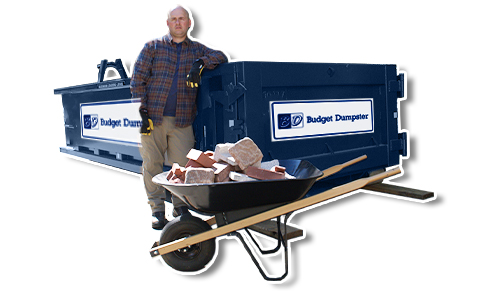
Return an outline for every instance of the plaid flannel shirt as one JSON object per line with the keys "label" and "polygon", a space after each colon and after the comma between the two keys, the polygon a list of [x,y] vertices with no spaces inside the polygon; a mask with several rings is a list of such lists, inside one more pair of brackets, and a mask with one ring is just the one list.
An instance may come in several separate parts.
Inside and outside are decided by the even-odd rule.
{"label": "plaid flannel shirt", "polygon": [[[171,35],[167,34],[161,38],[153,40],[145,44],[135,63],[130,85],[132,97],[141,99],[141,104],[140,108],[146,108],[150,117],[155,125],[161,125],[163,118],[163,113],[174,76],[177,59],[177,55],[176,46],[172,39]],[[198,59],[202,59],[205,64],[205,68],[212,69],[221,63],[227,62],[227,57],[221,51],[213,50],[205,46],[198,42],[190,40],[188,37],[183,41],[180,57],[180,62],[178,74],[178,88],[176,112],[176,127],[186,127],[192,124],[196,115],[196,102],[197,88],[186,87],[186,79],[188,74],[194,62]]]}

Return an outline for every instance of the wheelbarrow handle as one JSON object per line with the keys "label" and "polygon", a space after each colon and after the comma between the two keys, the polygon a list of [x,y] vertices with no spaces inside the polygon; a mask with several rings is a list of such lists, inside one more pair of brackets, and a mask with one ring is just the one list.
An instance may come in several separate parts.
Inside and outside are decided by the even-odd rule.
{"label": "wheelbarrow handle", "polygon": [[351,165],[352,165],[366,159],[367,157],[367,155],[363,155],[359,157],[341,164],[333,166],[327,169],[322,171],[323,172],[323,176],[319,177],[316,181],[323,179],[332,175]]}

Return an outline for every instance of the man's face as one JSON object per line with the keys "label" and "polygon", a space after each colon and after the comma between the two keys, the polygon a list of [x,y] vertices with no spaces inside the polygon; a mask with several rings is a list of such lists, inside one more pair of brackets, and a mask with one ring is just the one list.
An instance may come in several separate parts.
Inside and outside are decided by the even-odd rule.
{"label": "man's face", "polygon": [[181,8],[177,8],[172,11],[171,12],[169,17],[167,21],[167,24],[169,28],[170,34],[175,38],[185,38],[188,30],[191,25],[191,21],[188,17],[187,13],[182,9]]}

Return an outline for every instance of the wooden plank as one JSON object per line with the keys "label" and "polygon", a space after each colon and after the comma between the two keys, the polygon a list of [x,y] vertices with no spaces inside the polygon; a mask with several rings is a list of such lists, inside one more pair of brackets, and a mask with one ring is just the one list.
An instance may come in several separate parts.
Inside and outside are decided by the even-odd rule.
{"label": "wooden plank", "polygon": [[[276,239],[278,238],[277,221],[275,220],[270,220],[261,222],[248,227],[247,228]],[[303,236],[303,230],[299,228],[290,225],[286,225],[287,229],[287,234],[286,238],[289,240],[299,237]],[[281,223],[280,228],[282,236],[284,237],[284,223]]]}
{"label": "wooden plank", "polygon": [[378,183],[374,184],[368,185],[362,188],[366,190],[389,194],[400,196],[417,199],[424,200],[434,197],[434,192],[425,191],[416,189],[389,184],[383,183]]}
{"label": "wooden plank", "polygon": [[220,227],[192,236],[174,241],[154,248],[150,250],[153,256],[166,254],[210,239],[215,238],[240,229],[292,212],[342,195],[362,188],[368,184],[378,180],[382,179],[401,173],[400,168],[397,168],[366,178],[359,179],[316,195],[288,204],[279,207]]}
{"label": "wooden plank", "polygon": [[329,168],[323,171],[323,176],[320,177],[316,180],[318,181],[323,179],[340,171],[346,167],[361,161],[367,158],[366,154],[355,159],[349,161],[342,164],[336,165]]}

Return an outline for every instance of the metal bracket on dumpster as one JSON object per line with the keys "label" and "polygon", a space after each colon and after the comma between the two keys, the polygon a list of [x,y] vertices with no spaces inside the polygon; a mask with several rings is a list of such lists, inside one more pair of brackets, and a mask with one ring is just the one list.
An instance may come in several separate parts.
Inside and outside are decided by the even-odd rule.
{"label": "metal bracket on dumpster", "polygon": [[404,75],[405,74],[401,73],[397,76],[397,80],[393,80],[389,81],[388,86],[388,91],[391,92],[397,92],[397,97],[400,98],[404,98]]}
{"label": "metal bracket on dumpster", "polygon": [[239,83],[237,85],[233,85],[233,83],[230,83],[230,84],[226,86],[226,90],[212,93],[211,96],[215,101],[221,103],[225,108],[226,109],[238,100],[238,98],[245,94],[246,89],[243,84]]}
{"label": "metal bracket on dumpster", "polygon": [[398,139],[394,140],[390,140],[390,151],[399,151],[399,154],[403,156],[407,156],[408,152],[407,151],[407,133],[405,132],[403,132],[398,134]]}
{"label": "metal bracket on dumpster", "polygon": [[233,83],[229,83],[223,91],[217,91],[210,93],[210,97],[212,98],[214,102],[218,102],[223,106],[225,123],[224,124],[225,140],[233,140],[237,139],[237,135],[242,135],[244,132],[244,120],[238,119],[236,111],[237,108],[233,105],[238,101],[238,99],[245,94],[246,89],[243,84],[239,83],[235,85]]}
{"label": "metal bracket on dumpster", "polygon": [[108,62],[106,59],[101,61],[101,63],[97,65],[98,70],[99,68],[98,79],[98,83],[103,82],[104,77],[106,69],[110,67],[115,68],[118,72],[122,79],[127,79],[128,77],[123,66],[121,59],[116,59],[115,62]]}

